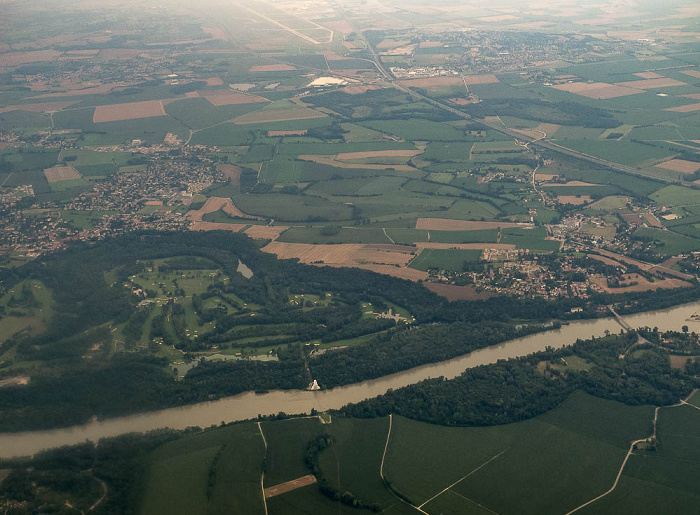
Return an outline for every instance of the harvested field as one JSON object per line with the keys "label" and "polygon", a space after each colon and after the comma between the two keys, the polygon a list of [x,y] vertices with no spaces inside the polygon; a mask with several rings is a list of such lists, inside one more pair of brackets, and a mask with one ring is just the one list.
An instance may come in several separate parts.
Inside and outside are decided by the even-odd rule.
{"label": "harvested field", "polygon": [[202,26],[202,30],[212,36],[213,39],[217,39],[226,41],[228,38],[225,31],[221,27],[213,26]]}
{"label": "harvested field", "polygon": [[[17,386],[25,386],[29,384],[30,380],[30,376],[15,376],[0,380],[0,388],[4,387]],[[2,475],[5,470],[0,470],[0,484],[4,478],[7,474]],[[7,472],[9,473],[9,469]]]}
{"label": "harvested field", "polygon": [[147,206],[163,206],[163,201],[161,200],[149,200],[151,201],[146,201],[145,204]]}
{"label": "harvested field", "polygon": [[517,20],[518,17],[508,14],[490,16],[478,18],[478,21],[484,22],[491,23],[506,21]]}
{"label": "harvested field", "polygon": [[682,71],[682,73],[695,78],[700,78],[700,71],[696,70],[685,70],[687,71]]}
{"label": "harvested field", "polygon": [[325,118],[327,115],[309,108],[299,108],[295,109],[277,109],[258,111],[245,114],[234,119],[234,123],[239,125],[246,124],[250,124],[276,122],[320,118]]}
{"label": "harvested field", "polygon": [[240,185],[240,176],[242,169],[235,165],[220,163],[216,165],[217,170],[221,172],[226,178],[230,179],[230,183],[233,185]]}
{"label": "harvested field", "polygon": [[462,77],[464,83],[468,85],[491,84],[500,82],[496,76],[492,74],[485,74],[487,75],[465,76]]}
{"label": "harvested field", "polygon": [[325,263],[316,266],[347,267],[356,268],[373,271],[373,272],[413,281],[415,282],[428,280],[429,275],[427,272],[405,267],[398,267],[389,265],[371,264],[355,264],[349,265],[331,264]]}
{"label": "harvested field", "polygon": [[484,300],[496,296],[496,294],[488,291],[477,292],[475,287],[472,285],[460,286],[438,283],[426,282],[424,284],[428,289],[450,301],[463,300]]}
{"label": "harvested field", "polygon": [[291,481],[289,481],[272,487],[264,488],[264,494],[266,498],[271,498],[284,493],[316,483],[318,479],[313,475],[307,475]]}
{"label": "harvested field", "polygon": [[599,261],[611,266],[617,267],[621,266],[621,263],[613,259],[595,254],[587,254],[586,256],[589,258]]}
{"label": "harvested field", "polygon": [[[661,279],[651,282],[639,274],[634,273],[632,274],[626,274],[622,276],[621,287],[610,288],[607,283],[607,278],[603,277],[591,277],[590,281],[598,286],[607,293],[639,292],[660,289],[672,289],[692,286],[690,283],[676,278],[671,278]],[[634,281],[638,284],[631,285]]]}
{"label": "harvested field", "polygon": [[48,93],[32,97],[33,99],[42,98],[48,98],[68,96],[95,95],[100,95],[107,94],[116,89],[125,87],[125,84],[121,83],[116,83],[114,84],[103,84],[95,86],[90,86],[83,88],[75,88],[60,92],[56,92]]}
{"label": "harvested field", "polygon": [[694,100],[700,100],[700,93],[694,93],[696,94],[691,94],[681,95],[682,97],[687,98]]}
{"label": "harvested field", "polygon": [[556,89],[576,94],[593,99],[608,99],[642,93],[642,90],[629,87],[622,86],[604,83],[588,83],[579,82],[574,83],[551,86]]}
{"label": "harvested field", "polygon": [[246,235],[254,239],[276,240],[279,235],[283,232],[289,228],[286,226],[271,226],[255,225],[251,225],[245,232]]}
{"label": "harvested field", "polygon": [[497,243],[449,243],[427,242],[415,242],[416,248],[419,249],[442,249],[465,250],[483,250],[487,249],[506,250],[511,250],[516,248],[515,244]]}
{"label": "harvested field", "polygon": [[220,86],[224,84],[222,79],[217,77],[213,77],[205,79],[207,86]]}
{"label": "harvested field", "polygon": [[360,165],[352,163],[347,163],[336,160],[336,156],[320,155],[299,155],[298,159],[327,165],[339,168],[355,169],[359,167],[363,169],[380,170],[392,169],[398,171],[412,171],[416,169],[406,165],[402,165],[388,164],[384,165],[380,164],[364,164]]}
{"label": "harvested field", "polygon": [[684,370],[688,360],[697,362],[700,360],[700,356],[675,355],[669,355],[671,369],[672,368]]}
{"label": "harvested field", "polygon": [[[647,212],[645,213],[641,213],[641,218],[649,225],[653,227],[662,228],[663,228],[663,226],[661,222],[656,218],[654,214]],[[663,265],[666,266],[668,265]]]}
{"label": "harvested field", "polygon": [[694,103],[696,104],[692,104],[671,108],[664,109],[667,111],[678,112],[691,112],[700,111],[700,103]]}
{"label": "harvested field", "polygon": [[[203,215],[221,210],[233,217],[253,219],[261,220],[262,218],[255,216],[248,215],[239,210],[232,202],[231,198],[213,197],[209,197],[201,209],[187,212],[187,216],[191,221],[196,222],[202,221]],[[222,224],[226,226],[230,224]]]}
{"label": "harvested field", "polygon": [[345,20],[332,20],[330,21],[322,21],[321,24],[326,27],[334,31],[338,31],[345,35],[351,34],[355,29],[349,22]]}
{"label": "harvested field", "polygon": [[536,21],[532,22],[520,23],[512,26],[521,29],[540,29],[554,24],[554,22],[542,21]]}
{"label": "harvested field", "polygon": [[44,170],[44,174],[46,178],[49,183],[53,183],[67,180],[78,179],[82,178],[82,175],[72,166],[55,166]]}
{"label": "harvested field", "polygon": [[381,151],[373,151],[340,153],[336,157],[337,160],[343,160],[366,159],[378,157],[412,157],[421,153],[421,150],[385,150]]}
{"label": "harvested field", "polygon": [[335,264],[343,266],[349,266],[369,264],[405,266],[413,256],[415,248],[395,245],[339,244],[307,244],[272,242],[266,246],[262,250],[276,255],[281,259],[297,258],[304,263],[313,264]]}
{"label": "harvested field", "polygon": [[577,205],[583,205],[591,202],[594,200],[589,196],[585,195],[577,196],[570,196],[558,196],[557,200],[560,204]]}
{"label": "harvested field", "polygon": [[59,56],[62,53],[54,50],[38,50],[40,51],[18,52],[12,52],[0,54],[0,67],[12,67],[35,62],[49,61],[53,60]]}
{"label": "harvested field", "polygon": [[291,71],[296,70],[295,66],[279,63],[281,64],[261,65],[256,65],[252,66],[247,70],[250,72],[268,72]]}
{"label": "harvested field", "polygon": [[673,159],[656,165],[656,167],[665,169],[681,173],[687,174],[691,174],[695,172],[700,169],[700,163],[679,159]]}
{"label": "harvested field", "polygon": [[547,134],[548,136],[552,136],[561,126],[561,125],[553,123],[549,123],[543,122],[538,125],[534,130],[543,132]]}
{"label": "harvested field", "polygon": [[528,223],[498,222],[467,221],[450,219],[432,218],[418,218],[415,229],[432,230],[463,231],[502,228],[518,227],[521,228],[531,228],[534,226]]}
{"label": "harvested field", "polygon": [[371,90],[377,90],[382,88],[380,86],[372,85],[365,86],[350,86],[343,88],[343,92],[353,95],[360,94],[364,93]]}
{"label": "harvested field", "polygon": [[199,95],[215,106],[232,105],[269,102],[269,100],[265,98],[253,95],[227,90],[222,90],[221,93],[217,92],[200,92]]}
{"label": "harvested field", "polygon": [[[655,265],[643,262],[602,249],[598,249],[598,253],[604,256],[618,261],[636,266],[642,270],[653,272],[661,265]],[[689,280],[693,279],[693,276],[677,271],[670,269],[665,268],[658,270],[658,272],[673,276],[682,279]]]}
{"label": "harvested field", "polygon": [[192,224],[191,230],[198,231],[206,231],[221,230],[226,231],[239,232],[247,226],[244,224],[239,224],[221,223],[211,222],[197,221]]}
{"label": "harvested field", "polygon": [[422,88],[455,86],[462,84],[463,86],[462,78],[458,76],[451,76],[449,77],[437,77],[412,79],[401,81],[404,86]]}
{"label": "harvested field", "polygon": [[385,39],[376,45],[377,50],[388,50],[408,45],[411,43],[411,40],[399,40]]}
{"label": "harvested field", "polygon": [[553,179],[558,177],[558,175],[550,174],[546,174],[537,173],[534,177],[536,181],[542,181],[544,182],[553,180]]}
{"label": "harvested field", "polygon": [[266,38],[262,41],[252,43],[248,43],[244,46],[252,50],[259,51],[265,51],[284,50],[286,47],[288,42],[287,38],[280,36],[282,37],[270,37]]}
{"label": "harvested field", "polygon": [[19,110],[35,112],[47,112],[58,111],[68,107],[78,102],[77,99],[73,101],[67,101],[51,102],[31,104],[12,105],[0,108],[0,113],[11,111]]}
{"label": "harvested field", "polygon": [[95,112],[93,116],[93,123],[99,123],[163,116],[166,116],[162,101],[158,100],[98,106],[95,108]]}
{"label": "harvested field", "polygon": [[665,77],[661,75],[654,72],[642,72],[633,74],[643,79],[660,79]]}
{"label": "harvested field", "polygon": [[423,41],[419,44],[420,48],[434,48],[441,47],[445,44],[444,43],[440,41]]}
{"label": "harvested field", "polygon": [[641,220],[638,214],[634,213],[625,213],[620,215],[623,219],[626,222],[631,225],[639,225],[639,224]]}

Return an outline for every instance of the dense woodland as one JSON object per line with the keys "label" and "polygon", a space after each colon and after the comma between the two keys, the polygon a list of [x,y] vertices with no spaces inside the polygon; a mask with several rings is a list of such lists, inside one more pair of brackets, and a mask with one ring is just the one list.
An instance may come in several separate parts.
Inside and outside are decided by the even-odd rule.
{"label": "dense woodland", "polygon": [[[363,417],[383,416],[393,413],[436,424],[460,426],[477,426],[509,423],[530,418],[550,410],[557,406],[576,389],[581,389],[595,396],[634,405],[669,405],[688,395],[700,382],[694,369],[680,370],[671,368],[667,354],[655,348],[641,348],[620,360],[621,355],[636,342],[636,332],[582,341],[558,351],[551,350],[524,357],[469,369],[455,379],[436,378],[388,392],[384,395],[345,407],[342,412],[350,416]],[[586,359],[586,368],[551,366],[573,356]]]}
{"label": "dense woodland", "polygon": [[[324,389],[374,378],[420,365],[456,357],[470,351],[544,329],[542,317],[565,319],[600,316],[599,306],[616,302],[621,313],[667,306],[699,299],[698,288],[599,297],[586,303],[580,300],[553,302],[498,297],[479,302],[447,302],[419,284],[357,269],[308,266],[262,253],[256,244],[244,236],[228,233],[136,233],[92,244],[77,244],[68,250],[33,261],[22,267],[0,269],[3,291],[27,278],[41,280],[55,294],[54,316],[44,333],[34,338],[22,332],[3,342],[3,349],[14,348],[16,366],[0,370],[0,378],[25,373],[32,376],[29,385],[0,388],[0,431],[9,431],[64,426],[87,421],[92,416],[107,417],[203,401],[249,391],[304,388],[314,377]],[[109,353],[88,360],[82,357],[94,344],[111,342],[110,323],[126,323],[125,336],[139,339],[145,319],[143,309],[136,307],[141,299],[123,286],[125,279],[139,271],[141,261],[176,257],[166,266],[219,267],[231,280],[214,286],[218,295],[230,295],[263,306],[253,318],[243,309],[236,315],[201,309],[198,315],[205,320],[216,319],[217,327],[197,342],[183,334],[172,336],[172,344],[186,351],[207,349],[221,341],[245,319],[252,329],[265,331],[268,323],[293,328],[293,338],[276,340],[278,361],[247,361],[203,362],[177,382],[164,359],[154,355],[151,348]],[[360,318],[359,303],[369,301],[379,306],[391,302],[408,310],[416,319],[416,324],[396,326],[393,321]],[[316,356],[302,342],[312,338],[330,341],[378,332],[368,342]],[[333,291],[333,303],[308,311],[288,303],[288,292],[324,295]],[[240,258],[255,274],[250,280],[235,272]],[[22,367],[24,362],[39,360],[43,365],[40,370]],[[105,278],[107,272],[116,273],[117,280],[109,284]],[[32,302],[18,293],[14,303]],[[582,313],[571,314],[571,307],[583,307]]]}

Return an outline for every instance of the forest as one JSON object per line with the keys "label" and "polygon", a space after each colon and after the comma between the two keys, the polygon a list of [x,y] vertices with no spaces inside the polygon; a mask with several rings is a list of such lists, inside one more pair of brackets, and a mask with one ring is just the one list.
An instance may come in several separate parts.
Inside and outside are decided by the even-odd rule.
{"label": "forest", "polygon": [[[262,253],[251,239],[232,233],[167,233],[143,232],[112,238],[93,244],[81,243],[16,268],[0,269],[4,292],[27,279],[42,281],[54,295],[53,315],[44,332],[33,336],[24,330],[3,342],[3,354],[10,357],[0,369],[0,379],[25,374],[31,377],[30,384],[0,387],[0,432],[74,425],[88,420],[93,416],[108,417],[204,401],[250,391],[304,388],[315,378],[324,389],[375,378],[428,363],[449,359],[488,346],[545,329],[544,318],[565,320],[602,316],[601,305],[616,304],[620,314],[698,300],[698,288],[598,296],[588,301],[570,300],[554,302],[501,296],[482,301],[447,301],[417,283],[355,269],[308,266]],[[169,272],[180,267],[206,268],[216,265],[229,280],[215,282],[206,293],[192,297],[200,324],[217,324],[198,339],[181,330],[157,333],[167,317],[184,321],[182,312],[169,302],[154,316],[149,331],[200,364],[178,381],[157,345],[135,346],[147,323],[148,311],[138,306],[143,299],[124,285],[148,263],[167,258],[160,271]],[[244,344],[252,348],[274,345],[277,361],[248,360],[205,361],[193,353],[220,345],[237,346],[225,341],[234,336],[244,341],[255,333],[261,340]],[[411,325],[364,317],[360,304],[372,301],[378,308],[390,303],[407,310],[416,319]],[[313,356],[309,340],[328,342],[367,335],[367,340],[340,350]],[[312,309],[290,303],[290,292],[321,296],[333,291],[332,301]],[[209,294],[238,299],[236,312],[202,307]],[[92,348],[111,349],[117,324],[121,324],[127,341],[123,351],[90,353]],[[249,280],[236,272],[239,261],[249,264],[254,274]],[[31,302],[20,291],[13,303]],[[516,363],[510,373],[529,374]],[[241,303],[260,306],[253,313]],[[583,307],[582,312],[572,313],[572,307]]]}

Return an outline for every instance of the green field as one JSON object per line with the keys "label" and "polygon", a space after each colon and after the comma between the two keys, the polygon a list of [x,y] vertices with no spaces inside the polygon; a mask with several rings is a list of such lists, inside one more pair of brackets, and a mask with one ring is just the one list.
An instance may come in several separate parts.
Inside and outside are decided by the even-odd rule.
{"label": "green field", "polygon": [[432,269],[442,269],[452,271],[463,271],[465,264],[475,263],[480,259],[483,252],[480,250],[468,250],[436,249],[426,248],[415,258],[410,262],[409,267],[425,271]]}
{"label": "green field", "polygon": [[628,141],[594,140],[577,140],[569,139],[561,144],[566,147],[580,152],[607,160],[625,165],[636,165],[645,161],[654,160],[659,161],[672,155],[674,153],[666,149],[655,146],[644,145]]}
{"label": "green field", "polygon": [[694,513],[700,501],[700,492],[697,487],[700,482],[700,452],[697,445],[700,434],[700,410],[685,406],[661,409],[657,425],[657,450],[637,450],[631,457],[624,471],[617,489],[608,496],[582,510],[582,514],[603,514],[613,512],[621,514],[636,514],[641,515],[661,513]]}
{"label": "green field", "polygon": [[652,228],[640,228],[634,234],[638,237],[654,242],[656,246],[655,250],[661,254],[672,255],[700,250],[700,240],[696,238],[682,235],[671,231]]}
{"label": "green field", "polygon": [[660,204],[671,207],[679,206],[694,205],[700,204],[700,190],[693,189],[685,187],[673,185],[669,185],[650,195],[651,198]]}
{"label": "green field", "polygon": [[632,408],[579,393],[569,398],[562,406],[542,416],[521,423],[483,428],[446,428],[395,417],[384,471],[394,487],[418,505],[427,501],[450,485],[462,479],[451,491],[445,502],[440,495],[424,507],[428,513],[440,513],[446,502],[452,505],[453,513],[465,512],[467,507],[476,503],[498,513],[538,514],[547,513],[564,513],[608,489],[613,481],[631,440],[647,435],[653,409],[646,407]]}
{"label": "green field", "polygon": [[245,424],[210,431],[165,444],[148,456],[148,466],[140,513],[144,515],[230,513],[263,513],[263,503],[260,487],[260,479],[263,468],[264,447],[257,425]]}

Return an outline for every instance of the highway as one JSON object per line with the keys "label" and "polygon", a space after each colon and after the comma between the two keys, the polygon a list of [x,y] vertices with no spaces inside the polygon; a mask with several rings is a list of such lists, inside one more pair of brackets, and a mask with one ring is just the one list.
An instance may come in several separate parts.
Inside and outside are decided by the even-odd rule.
{"label": "highway", "polygon": [[393,76],[384,66],[375,49],[365,37],[362,31],[358,29],[340,8],[335,6],[337,11],[354,29],[366,46],[378,71],[384,79],[394,87],[410,95],[415,98],[456,115],[471,122],[485,126],[491,129],[545,150],[568,156],[594,164],[598,166],[625,173],[670,183],[679,183],[685,186],[692,186],[688,182],[655,175],[648,171],[612,162],[601,158],[563,147],[545,139],[531,138],[523,134],[495,123],[491,123],[484,120],[474,118],[462,111],[435,99],[429,97],[407,87],[397,80]]}

